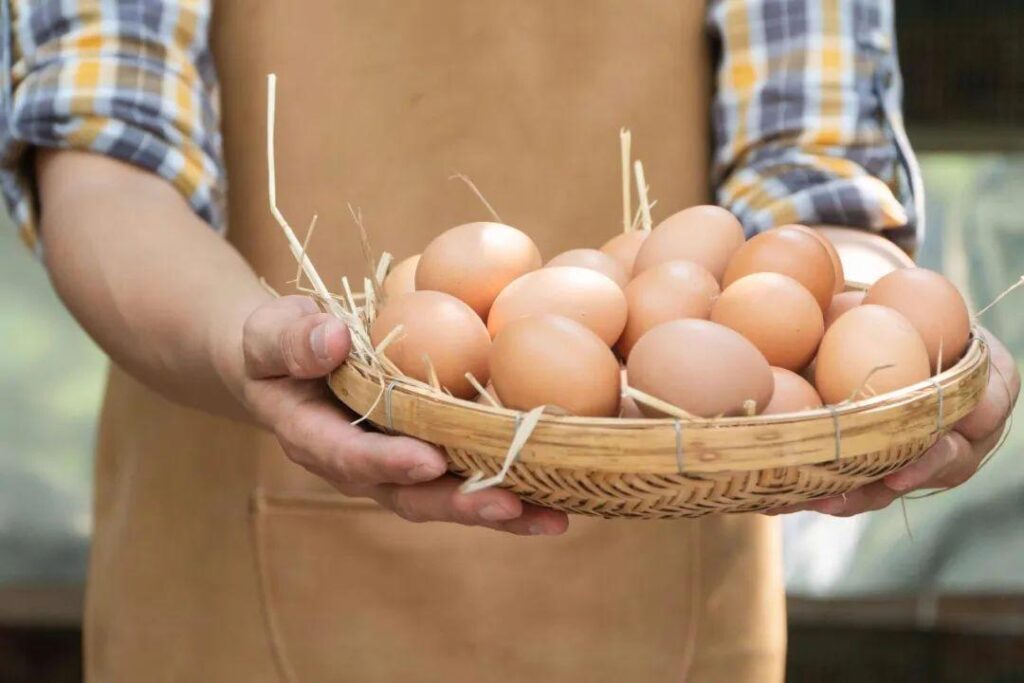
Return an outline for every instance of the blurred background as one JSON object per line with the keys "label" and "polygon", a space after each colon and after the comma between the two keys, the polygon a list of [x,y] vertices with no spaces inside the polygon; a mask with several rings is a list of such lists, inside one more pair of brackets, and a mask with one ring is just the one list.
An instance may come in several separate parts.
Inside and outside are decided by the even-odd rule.
{"label": "blurred background", "polygon": [[[785,519],[786,576],[790,602],[789,681],[916,681],[962,683],[1024,681],[1024,404],[1017,408],[1019,424],[996,457],[962,488],[852,519],[831,519],[808,512]],[[91,471],[95,421],[104,385],[105,357],[77,327],[54,296],[45,275],[5,219],[0,227],[0,410],[0,681],[64,682],[80,680],[80,630],[82,587],[89,542]],[[955,1],[900,0],[896,5],[908,129],[922,164],[927,189],[928,235],[919,256],[920,264],[949,274],[977,311],[1024,272],[1024,4],[1017,0]],[[993,309],[982,321],[1008,344],[1024,370],[1024,292]]]}

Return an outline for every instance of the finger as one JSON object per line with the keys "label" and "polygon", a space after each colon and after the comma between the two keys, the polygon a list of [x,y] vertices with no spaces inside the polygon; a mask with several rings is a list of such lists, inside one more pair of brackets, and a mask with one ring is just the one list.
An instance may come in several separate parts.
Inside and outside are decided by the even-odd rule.
{"label": "finger", "polygon": [[[999,440],[1002,432],[1000,428],[981,441],[969,443],[964,439],[961,446],[963,454],[948,465],[923,484],[921,488],[950,488],[961,485],[976,473],[984,457],[989,453]],[[963,439],[958,433],[955,438]]]}
{"label": "finger", "polygon": [[414,486],[396,486],[380,487],[378,502],[405,519],[416,522],[439,521],[487,527],[522,535],[557,535],[565,532],[568,524],[567,516],[563,513],[538,507],[524,503],[510,491],[493,488],[468,494],[462,493],[459,489],[461,482],[453,477],[444,477],[431,482]]}
{"label": "finger", "polygon": [[436,447],[412,438],[401,436],[390,436],[375,432],[366,432],[348,422],[341,411],[328,400],[320,399],[302,403],[288,414],[287,418],[274,429],[289,456],[300,465],[338,486],[347,485],[366,486],[384,483],[405,484],[424,482],[441,476],[446,470],[446,460]]}
{"label": "finger", "polygon": [[325,376],[340,365],[348,355],[351,343],[347,328],[341,321],[328,314],[320,312],[312,298],[300,296],[290,296],[277,299],[257,308],[247,319],[243,329],[243,351],[248,374],[255,379],[288,376],[301,379],[307,379]]}
{"label": "finger", "polygon": [[991,362],[996,371],[1005,381],[1005,389],[1011,397],[1011,403],[1015,406],[1021,387],[1021,379],[1016,360],[1008,348],[987,329],[981,327],[981,333],[988,344],[990,351]]}
{"label": "finger", "polygon": [[847,517],[865,512],[883,509],[892,503],[900,494],[886,486],[881,482],[874,482],[848,492],[842,496],[831,497],[812,502],[807,505],[807,509],[832,516]]}
{"label": "finger", "polygon": [[883,481],[887,487],[896,492],[906,492],[923,486],[958,458],[963,457],[971,450],[964,437],[956,432],[950,432],[943,436],[919,458],[910,464],[897,471],[886,476]]}
{"label": "finger", "polygon": [[1020,388],[1020,380],[1015,361],[1006,348],[987,331],[983,331],[990,348],[991,367],[986,388],[979,403],[972,412],[958,422],[954,428],[970,441],[977,441],[987,437],[1000,428],[1011,410]]}

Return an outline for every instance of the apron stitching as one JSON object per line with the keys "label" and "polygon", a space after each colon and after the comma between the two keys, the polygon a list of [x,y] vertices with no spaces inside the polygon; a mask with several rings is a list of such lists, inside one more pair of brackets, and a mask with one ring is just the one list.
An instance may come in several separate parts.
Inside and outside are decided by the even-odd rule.
{"label": "apron stitching", "polygon": [[288,657],[276,618],[276,614],[272,608],[272,592],[262,531],[263,527],[261,523],[266,505],[266,496],[263,489],[256,489],[252,496],[250,513],[257,572],[260,587],[259,596],[265,624],[270,643],[271,654],[280,679],[286,683],[295,683],[297,679]]}
{"label": "apron stitching", "polygon": [[688,621],[686,639],[684,643],[682,676],[681,683],[685,683],[689,678],[691,668],[693,664],[698,636],[698,624],[700,613],[698,607],[698,599],[701,587],[701,566],[699,560],[701,524],[696,522],[693,526],[690,557],[691,561],[690,584],[688,588],[690,597],[690,613]]}

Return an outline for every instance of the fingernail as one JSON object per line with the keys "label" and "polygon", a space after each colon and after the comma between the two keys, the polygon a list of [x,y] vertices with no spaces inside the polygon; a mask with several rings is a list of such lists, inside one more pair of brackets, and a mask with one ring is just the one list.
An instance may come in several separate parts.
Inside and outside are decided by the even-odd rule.
{"label": "fingernail", "polygon": [[320,360],[330,360],[327,335],[328,329],[328,323],[325,322],[315,327],[310,334],[310,344],[315,356]]}
{"label": "fingernail", "polygon": [[442,474],[438,467],[429,463],[420,463],[407,470],[407,475],[411,480],[420,482],[432,480],[436,478]]}
{"label": "fingernail", "polygon": [[[951,461],[955,452],[953,443],[950,436],[944,436],[933,446],[931,451],[887,480],[886,485],[891,489],[898,492],[907,491],[920,485],[934,473],[939,470]],[[933,465],[938,462],[938,466]]]}
{"label": "fingernail", "polygon": [[541,524],[536,523],[529,525],[528,530],[530,535],[545,535],[545,529]]}
{"label": "fingernail", "polygon": [[485,505],[478,510],[478,516],[485,521],[501,521],[510,519],[515,516],[512,512],[500,505],[492,503]]}

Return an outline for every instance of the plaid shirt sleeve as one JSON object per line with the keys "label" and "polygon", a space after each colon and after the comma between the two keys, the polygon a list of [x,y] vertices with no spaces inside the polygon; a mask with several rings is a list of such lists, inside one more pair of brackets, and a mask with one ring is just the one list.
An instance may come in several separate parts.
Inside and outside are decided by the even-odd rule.
{"label": "plaid shirt sleeve", "polygon": [[751,234],[784,223],[831,224],[879,230],[908,248],[923,235],[922,197],[916,163],[905,137],[900,113],[901,85],[895,49],[892,0],[711,0],[707,23],[719,53],[713,114],[715,141],[713,172],[718,202],[738,216]]}
{"label": "plaid shirt sleeve", "polygon": [[224,174],[218,118],[216,77],[208,40],[210,0],[0,0],[4,10],[4,98],[0,128],[0,183],[11,214],[28,245],[37,247],[37,207],[30,151],[34,146],[94,151],[134,164],[165,178],[180,191],[198,215],[217,229],[224,228]]}

